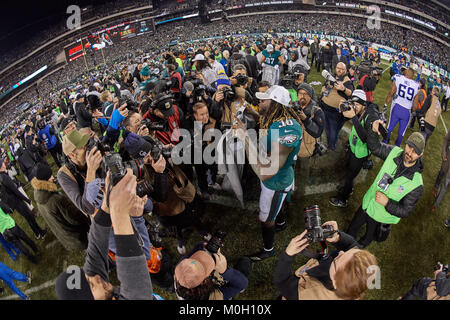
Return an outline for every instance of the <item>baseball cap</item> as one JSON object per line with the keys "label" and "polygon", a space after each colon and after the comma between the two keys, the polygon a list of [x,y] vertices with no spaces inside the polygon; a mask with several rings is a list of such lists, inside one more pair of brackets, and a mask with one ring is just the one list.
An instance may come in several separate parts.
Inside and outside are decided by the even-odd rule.
{"label": "baseball cap", "polygon": [[164,93],[159,93],[155,98],[155,107],[162,112],[164,116],[169,117],[175,114],[175,110],[172,105],[171,100],[172,96],[168,95]]}
{"label": "baseball cap", "polygon": [[406,144],[410,145],[415,151],[418,155],[422,154],[425,148],[425,140],[424,136],[420,133],[419,132],[415,132],[411,134],[406,142]]}
{"label": "baseball cap", "polygon": [[256,93],[256,97],[261,100],[273,100],[285,106],[289,106],[290,100],[290,95],[288,90],[283,87],[276,85],[275,85],[271,87],[264,93],[258,92]]}
{"label": "baseball cap", "polygon": [[64,137],[62,146],[64,155],[68,155],[71,151],[72,152],[76,149],[84,147],[90,139],[90,135],[88,134],[83,135],[79,132],[80,131],[74,130]]}
{"label": "baseball cap", "polygon": [[211,273],[214,270],[215,264],[214,260],[210,254],[200,249],[188,258],[182,260],[175,268],[175,277],[178,283],[182,286],[186,288],[191,289],[196,287],[202,283]]}
{"label": "baseball cap", "polygon": [[197,61],[205,61],[206,59],[204,55],[202,54],[197,54],[192,61],[194,62]]}
{"label": "baseball cap", "polygon": [[366,99],[366,94],[363,90],[359,89],[357,89],[353,91],[351,99],[352,101],[357,102],[363,105],[365,105],[367,100]]}

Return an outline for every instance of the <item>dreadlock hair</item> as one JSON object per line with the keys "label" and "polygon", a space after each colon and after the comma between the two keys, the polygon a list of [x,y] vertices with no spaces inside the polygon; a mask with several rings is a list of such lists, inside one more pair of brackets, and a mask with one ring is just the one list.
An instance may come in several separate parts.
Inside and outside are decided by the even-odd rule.
{"label": "dreadlock hair", "polygon": [[270,125],[276,121],[292,119],[296,120],[299,123],[301,123],[301,119],[298,113],[294,111],[294,109],[290,107],[285,106],[275,101],[271,100],[270,109],[268,114],[260,118],[260,129],[269,129]]}

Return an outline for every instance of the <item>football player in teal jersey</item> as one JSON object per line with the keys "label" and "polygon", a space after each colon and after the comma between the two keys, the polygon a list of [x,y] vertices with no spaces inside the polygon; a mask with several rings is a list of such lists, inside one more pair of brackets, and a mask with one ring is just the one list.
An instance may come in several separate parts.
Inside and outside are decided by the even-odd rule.
{"label": "football player in teal jersey", "polygon": [[260,207],[259,218],[261,222],[264,247],[261,251],[249,256],[252,261],[260,261],[275,255],[274,249],[275,223],[278,214],[287,195],[294,189],[294,172],[293,165],[299,152],[302,139],[302,131],[299,117],[290,104],[290,96],[288,90],[280,86],[274,85],[264,93],[257,93],[256,96],[259,100],[260,129],[267,130],[263,142],[264,153],[258,152],[256,145],[249,137],[244,124],[236,118],[237,123],[234,127],[235,136],[239,138],[244,144],[247,156],[253,170],[261,182]]}

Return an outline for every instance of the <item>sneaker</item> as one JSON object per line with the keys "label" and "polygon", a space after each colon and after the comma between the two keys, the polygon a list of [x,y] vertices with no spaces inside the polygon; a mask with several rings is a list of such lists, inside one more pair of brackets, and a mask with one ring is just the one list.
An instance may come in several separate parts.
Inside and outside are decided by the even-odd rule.
{"label": "sneaker", "polygon": [[180,245],[177,245],[177,250],[180,255],[182,255],[186,254],[186,249],[184,245],[183,244],[180,248]]}
{"label": "sneaker", "polygon": [[331,205],[338,207],[342,207],[344,208],[348,206],[348,200],[343,201],[337,197],[331,197],[329,201]]}
{"label": "sneaker", "polygon": [[433,196],[436,198],[438,194],[438,189],[434,188],[433,187],[432,192]]}
{"label": "sneaker", "polygon": [[31,274],[30,270],[29,272],[28,270],[26,274],[27,278],[27,281],[30,285],[32,280]]}
{"label": "sneaker", "polygon": [[37,239],[41,239],[44,240],[46,235],[48,231],[47,229],[44,229],[40,235],[40,238]]}
{"label": "sneaker", "polygon": [[212,238],[212,235],[210,233],[204,232],[206,233],[201,233],[203,240],[207,242]]}
{"label": "sneaker", "polygon": [[217,182],[213,184],[209,184],[208,187],[214,190],[218,191],[222,189],[220,185],[217,183]]}
{"label": "sneaker", "polygon": [[444,225],[448,228],[450,228],[450,219],[446,219],[448,220],[445,220]]}
{"label": "sneaker", "polygon": [[262,249],[262,250],[256,253],[249,256],[248,256],[252,261],[256,262],[264,260],[271,257],[275,256],[275,250],[273,249],[269,251],[267,251],[264,249]]}
{"label": "sneaker", "polygon": [[31,297],[28,295],[26,295],[26,300],[31,300]]}
{"label": "sneaker", "polygon": [[280,224],[276,223],[275,226],[275,232],[279,232],[284,231],[287,227],[287,223],[285,222],[282,224]]}
{"label": "sneaker", "polygon": [[35,235],[35,238],[38,240],[42,239],[41,238],[41,234],[37,234],[39,235]]}

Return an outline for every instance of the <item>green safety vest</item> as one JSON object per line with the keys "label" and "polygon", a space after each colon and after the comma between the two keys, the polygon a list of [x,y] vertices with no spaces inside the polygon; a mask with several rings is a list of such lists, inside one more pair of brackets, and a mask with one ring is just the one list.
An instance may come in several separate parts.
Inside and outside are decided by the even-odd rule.
{"label": "green safety vest", "polygon": [[418,172],[414,173],[413,180],[411,180],[403,176],[397,177],[385,192],[378,185],[378,183],[385,173],[389,174],[393,178],[398,167],[394,161],[394,159],[400,155],[404,151],[399,147],[394,147],[389,154],[379,172],[373,183],[363,198],[362,207],[371,218],[380,223],[389,224],[397,224],[400,220],[400,218],[390,214],[386,211],[385,207],[375,201],[376,191],[379,191],[386,195],[392,201],[398,202],[410,192],[423,184],[422,175]]}
{"label": "green safety vest", "polygon": [[11,152],[9,151],[7,151],[8,156],[10,160],[11,161],[15,161],[15,160]]}
{"label": "green safety vest", "polygon": [[60,108],[59,107],[55,107],[57,108],[53,109],[59,116],[60,114]]}
{"label": "green safety vest", "polygon": [[297,92],[295,89],[291,88],[292,89],[288,89],[289,95],[290,93],[291,103],[293,102],[297,102],[298,101],[298,97]]}
{"label": "green safety vest", "polygon": [[[352,130],[349,139],[350,148],[356,158],[360,159],[366,157],[370,154],[370,151],[368,150],[367,143],[362,142],[362,141],[359,137],[354,126],[353,125]],[[361,124],[364,128],[365,122],[366,121],[367,121],[368,116],[367,116],[362,120]]]}

